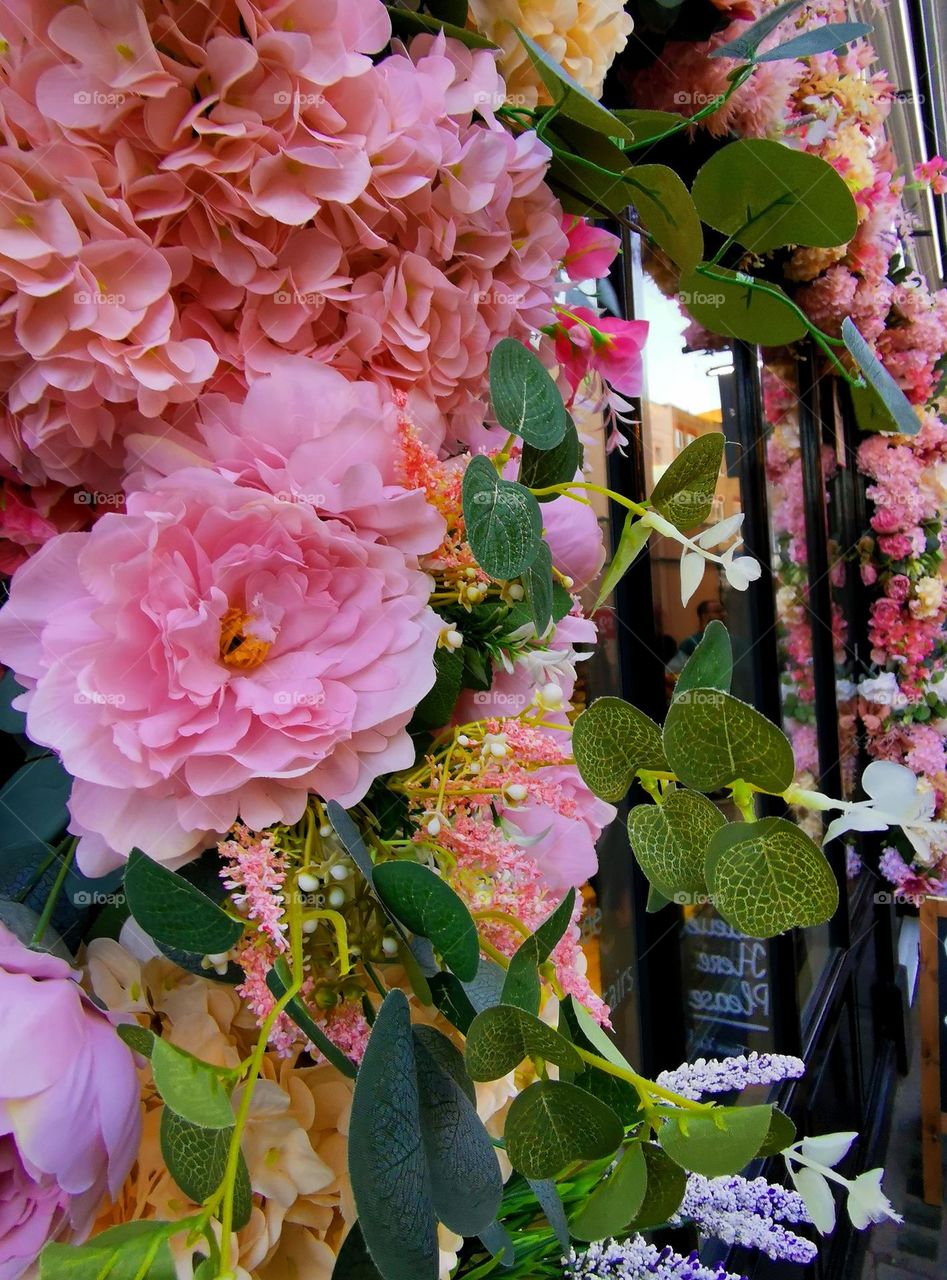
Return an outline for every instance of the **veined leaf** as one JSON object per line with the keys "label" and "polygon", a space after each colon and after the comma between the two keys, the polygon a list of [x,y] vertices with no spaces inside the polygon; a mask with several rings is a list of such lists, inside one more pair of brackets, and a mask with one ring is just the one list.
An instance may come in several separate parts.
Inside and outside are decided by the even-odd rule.
{"label": "veined leaf", "polygon": [[540,450],[551,449],[560,443],[565,435],[569,419],[562,398],[554,381],[535,353],[516,339],[504,338],[494,347],[489,360],[490,395],[495,416],[502,427]]}
{"label": "veined leaf", "polygon": [[704,522],[710,514],[723,456],[724,438],[720,432],[712,432],[697,437],[673,460],[656,484],[650,496],[650,501],[655,510],[680,530],[686,530]]}
{"label": "veined leaf", "polygon": [[467,536],[478,563],[491,577],[500,580],[518,578],[533,562],[541,544],[542,519],[539,506],[532,494],[521,485],[500,479],[492,463],[484,455],[477,455],[469,462],[463,477],[463,511]]}
{"label": "veined leaf", "polygon": [[[490,1007],[479,1013],[468,1030],[465,1049],[466,1069],[473,1080],[485,1081],[499,1079],[530,1057],[538,1057],[576,1073],[583,1071],[584,1062],[570,1042],[537,1017],[520,1008],[503,1004]],[[529,1175],[542,1178],[546,1174]]]}
{"label": "veined leaf", "polygon": [[389,910],[412,932],[429,939],[451,969],[461,980],[470,981],[476,976],[479,962],[479,941],[475,924],[465,904],[449,885],[427,867],[409,860],[398,860],[378,864],[374,870],[374,886]]}
{"label": "veined leaf", "polygon": [[620,1119],[607,1105],[577,1086],[559,1081],[540,1081],[532,1084],[515,1098],[508,1112],[504,1129],[507,1153],[513,1167],[529,1179],[540,1180],[554,1177],[574,1160],[602,1158],[613,1153],[621,1143],[624,1133]]}
{"label": "veined leaf", "polygon": [[608,696],[596,699],[577,719],[573,729],[572,746],[576,764],[583,779],[595,794],[606,800],[617,801],[624,797],[638,769],[668,771],[660,728],[637,708],[619,698]]}
{"label": "veined leaf", "polygon": [[501,1001],[505,1004],[518,1006],[533,1014],[538,1014],[540,1006],[541,984],[538,968],[549,958],[552,951],[562,937],[572,918],[576,897],[575,890],[571,889],[552,913],[518,948],[511,959],[502,990]]}
{"label": "veined leaf", "polygon": [[749,705],[718,689],[697,688],[686,691],[672,701],[664,726],[664,747],[670,768],[684,785],[698,791],[710,792],[741,779],[770,794],[780,794],[790,786],[794,777],[795,763],[791,745],[780,729]]}
{"label": "veined leaf", "polygon": [[231,919],[217,904],[186,880],[137,850],[133,850],[125,872],[124,886],[130,913],[143,929],[158,943],[200,955],[214,955],[227,953],[242,936],[244,925]]}

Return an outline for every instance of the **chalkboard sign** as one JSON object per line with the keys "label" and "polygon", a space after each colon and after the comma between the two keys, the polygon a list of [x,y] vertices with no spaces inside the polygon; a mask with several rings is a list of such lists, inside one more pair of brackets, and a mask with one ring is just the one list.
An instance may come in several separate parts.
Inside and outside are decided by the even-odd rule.
{"label": "chalkboard sign", "polygon": [[920,994],[922,1145],[924,1199],[929,1205],[941,1205],[943,1198],[942,1136],[947,1130],[947,898],[929,898],[922,903],[920,914]]}
{"label": "chalkboard sign", "polygon": [[686,909],[681,931],[686,998],[687,1050],[688,1058],[737,1056],[751,1049],[762,1051],[771,1048],[771,1021],[772,999],[769,964],[769,947],[765,941],[744,935],[719,916],[710,904]]}

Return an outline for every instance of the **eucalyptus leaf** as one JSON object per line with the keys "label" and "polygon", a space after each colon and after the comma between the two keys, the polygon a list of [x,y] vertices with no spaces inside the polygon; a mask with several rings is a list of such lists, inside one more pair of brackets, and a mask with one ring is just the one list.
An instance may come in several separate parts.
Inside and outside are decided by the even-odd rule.
{"label": "eucalyptus leaf", "polygon": [[712,50],[707,56],[711,57],[732,59],[742,62],[756,61],[757,50],[762,43],[786,18],[803,4],[805,0],[789,0],[764,15],[734,39]]}
{"label": "eucalyptus leaf", "polygon": [[370,853],[358,828],[344,808],[337,801],[329,800],[325,807],[329,821],[343,846],[367,882],[372,886],[374,879],[374,864]]}
{"label": "eucalyptus leaf", "polygon": [[687,127],[688,123],[687,118],[679,114],[655,110],[635,109],[624,109],[616,109],[613,113],[619,120],[633,131],[635,143],[639,145],[649,139],[661,137],[671,129]]}
{"label": "eucalyptus leaf", "polygon": [[840,49],[849,43],[870,34],[872,27],[868,24],[857,22],[828,23],[806,32],[756,57],[756,62],[761,63],[790,59],[801,59],[821,53]]}
{"label": "eucalyptus leaf", "polygon": [[542,518],[537,500],[522,485],[500,479],[492,463],[483,455],[475,455],[465,469],[462,486],[462,499],[466,533],[472,550],[480,566],[492,577],[499,580],[517,579],[534,560],[541,544]]}
{"label": "eucalyptus leaf", "polygon": [[477,1012],[467,995],[464,986],[456,976],[448,971],[442,971],[429,979],[429,985],[435,1005],[441,1013],[464,1036]]}
{"label": "eucalyptus leaf", "polygon": [[69,821],[67,803],[73,781],[56,756],[45,755],[37,759],[28,761],[13,773],[0,790],[0,814],[2,818],[2,832],[0,845],[6,846],[36,841],[51,842],[64,831]]}
{"label": "eucalyptus leaf", "polygon": [[570,420],[555,382],[533,351],[516,339],[504,338],[499,341],[491,352],[489,363],[490,396],[494,414],[502,427],[540,450],[553,448],[563,440]]}
{"label": "eucalyptus leaf", "polygon": [[556,62],[549,54],[514,24],[513,29],[526,50],[535,70],[546,87],[553,101],[560,103],[560,111],[567,117],[610,138],[622,138],[630,141],[634,140],[633,132],[593,97]]}
{"label": "eucalyptus leaf", "polygon": [[521,580],[537,636],[544,636],[552,620],[553,593],[552,558],[549,546],[544,540],[540,545],[533,561],[522,573]]}
{"label": "eucalyptus leaf", "polygon": [[570,1231],[575,1238],[585,1241],[593,1241],[619,1235],[638,1212],[644,1201],[647,1188],[647,1167],[641,1143],[636,1141],[627,1147],[614,1169],[600,1182],[583,1202],[579,1211],[570,1223]]}
{"label": "eucalyptus leaf", "polygon": [[724,449],[724,436],[718,432],[710,432],[695,438],[671,463],[655,485],[649,500],[654,509],[678,529],[687,530],[706,521],[711,511]]}
{"label": "eucalyptus leaf", "polygon": [[24,693],[25,689],[17,683],[13,672],[8,668],[0,678],[0,731],[12,735],[26,735],[26,712],[12,707],[13,700]]}
{"label": "eucalyptus leaf", "polygon": [[554,1177],[574,1160],[603,1158],[612,1154],[621,1143],[624,1133],[620,1119],[608,1106],[575,1085],[559,1081],[537,1081],[515,1097],[507,1114],[504,1130],[507,1155],[514,1168],[528,1178],[540,1180]]}
{"label": "eucalyptus leaf", "polygon": [[669,1118],[659,1130],[658,1139],[664,1152],[684,1169],[712,1178],[739,1172],[755,1157],[769,1132],[773,1108],[767,1105],[718,1108],[708,1114],[685,1113],[680,1117]]}
{"label": "eucalyptus leaf", "polygon": [[552,1228],[562,1252],[568,1253],[570,1246],[570,1233],[564,1208],[556,1183],[550,1180],[526,1179]]}
{"label": "eucalyptus leaf", "polygon": [[427,867],[409,860],[397,860],[378,864],[374,870],[374,886],[387,907],[409,930],[430,940],[451,970],[463,981],[471,981],[477,973],[480,950],[476,926],[465,904],[448,884]]}
{"label": "eucalyptus leaf", "polygon": [[672,699],[696,687],[713,688],[729,693],[731,687],[733,670],[732,646],[727,628],[720,620],[713,619],[707,626],[694,651],[685,664],[675,685]]}
{"label": "eucalyptus leaf", "polygon": [[671,770],[685,786],[698,791],[711,792],[741,779],[768,793],[780,794],[790,786],[794,778],[795,763],[791,745],[781,730],[753,708],[719,689],[694,687],[672,701],[665,721],[663,739],[667,760]]}
{"label": "eucalyptus leaf", "polygon": [[857,207],[849,189],[835,168],[818,156],[765,139],[745,139],[731,143],[713,154],[698,172],[691,192],[701,218],[715,229],[734,238],[749,251],[760,254],[789,244],[829,248],[849,242],[857,228]]}
{"label": "eucalyptus leaf", "polygon": [[757,1158],[766,1158],[780,1153],[793,1143],[796,1137],[796,1128],[793,1121],[783,1112],[774,1106],[771,1119],[770,1127],[762,1145],[757,1153]]}
{"label": "eucalyptus leaf", "polygon": [[685,1193],[687,1182],[686,1176],[680,1166],[670,1159],[659,1146],[651,1142],[641,1144],[645,1161],[647,1178],[645,1196],[631,1224],[636,1230],[645,1230],[665,1224],[679,1208]]}
{"label": "eucalyptus leaf", "polygon": [[679,789],[669,793],[660,805],[640,804],[631,810],[628,817],[628,832],[632,850],[650,884],[668,899],[681,904],[694,901],[707,893],[704,870],[705,855],[714,833],[727,823],[725,817],[710,800],[696,791]]}
{"label": "eucalyptus leaf", "polygon": [[124,887],[130,914],[157,943],[200,955],[214,955],[227,953],[243,934],[244,926],[231,918],[213,901],[188,881],[137,850],[133,850],[125,872]]}
{"label": "eucalyptus leaf", "polygon": [[842,322],[842,337],[848,350],[869,386],[890,416],[891,422],[889,429],[907,435],[916,435],[921,424],[916,412],[902,391],[849,317],[847,315]]}
{"label": "eucalyptus leaf", "polygon": [[793,308],[788,295],[776,285],[766,282],[764,290],[754,286],[754,278],[719,266],[701,265],[682,274],[677,298],[691,317],[713,333],[765,346],[783,346],[804,337],[809,332],[805,321]]}
{"label": "eucalyptus leaf", "polygon": [[182,1230],[181,1223],[139,1220],[125,1223],[102,1232],[83,1245],[47,1243],[39,1258],[39,1280],[104,1280],[140,1280],[144,1275],[149,1280],[175,1280],[177,1272],[168,1243],[169,1238]]}
{"label": "eucalyptus leaf", "polygon": [[788,929],[814,926],[831,918],[838,906],[839,897],[837,881],[822,851],[796,824],[780,818],[766,818],[755,822],[727,824],[714,834],[705,856],[705,876],[717,910],[738,930],[753,937],[772,937]]}
{"label": "eucalyptus leaf", "polygon": [[[581,467],[582,448],[574,422],[569,415],[562,439],[549,449],[541,449],[525,442],[521,453],[518,479],[520,484],[530,489],[541,489],[573,481]],[[554,494],[536,495],[539,503],[555,501],[558,495]]]}
{"label": "eucalyptus leaf", "polygon": [[702,260],[704,250],[703,228],[694,201],[680,177],[674,170],[664,165],[636,164],[629,171],[629,196],[645,228],[657,244],[679,268],[687,270]]}
{"label": "eucalyptus leaf", "polygon": [[596,700],[577,718],[573,730],[572,746],[576,764],[584,781],[595,794],[606,800],[615,801],[623,799],[638,769],[668,771],[660,728],[641,711],[619,698],[608,696]]}
{"label": "eucalyptus leaf", "polygon": [[[165,1105],[160,1119],[160,1145],[163,1159],[176,1184],[193,1203],[201,1204],[217,1191],[224,1178],[233,1128],[205,1128],[187,1121]],[[252,1209],[252,1192],[246,1164],[242,1152],[239,1156],[235,1186],[233,1227],[237,1231],[248,1223]]]}
{"label": "eucalyptus leaf", "polygon": [[375,1264],[364,1241],[359,1223],[356,1219],[344,1240],[335,1261],[333,1268],[331,1280],[385,1280]]}
{"label": "eucalyptus leaf", "polygon": [[199,1059],[159,1037],[155,1037],[151,1049],[151,1065],[156,1087],[164,1102],[183,1119],[204,1129],[233,1128],[234,1114],[229,1095],[221,1079],[221,1069]]}
{"label": "eucalyptus leaf", "polygon": [[[496,1080],[513,1070],[527,1058],[538,1057],[578,1074],[584,1069],[584,1062],[570,1042],[537,1017],[517,1007],[502,1004],[487,1008],[478,1014],[467,1031],[465,1057],[468,1073],[474,1081]],[[529,1174],[545,1178],[545,1174]]]}
{"label": "eucalyptus leaf", "polygon": [[500,999],[504,1004],[517,1006],[537,1015],[540,1007],[541,985],[538,967],[545,962],[565,932],[571,920],[575,906],[576,894],[574,889],[570,889],[559,905],[517,949],[510,961]]}
{"label": "eucalyptus leaf", "polygon": [[357,1078],[352,1103],[348,1145],[350,1178],[365,1246],[385,1280],[438,1280],[439,1255],[430,1176],[421,1130],[421,1113],[408,1001],[399,989],[387,994],[371,1032]]}

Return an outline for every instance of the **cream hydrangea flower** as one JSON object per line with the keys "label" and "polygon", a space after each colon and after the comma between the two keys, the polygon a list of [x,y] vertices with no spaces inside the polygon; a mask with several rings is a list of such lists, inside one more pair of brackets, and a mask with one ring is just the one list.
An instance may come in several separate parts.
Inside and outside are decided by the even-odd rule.
{"label": "cream hydrangea flower", "polygon": [[499,65],[507,85],[510,105],[530,107],[551,102],[548,92],[537,75],[526,51],[513,30],[514,25],[531,37],[585,89],[594,97],[601,97],[605,77],[615,57],[625,46],[634,21],[624,10],[621,0],[471,0],[470,13],[476,27],[501,48]]}
{"label": "cream hydrangea flower", "polygon": [[940,578],[927,576],[918,580],[915,587],[915,597],[910,603],[910,611],[915,618],[924,619],[936,616],[942,606],[944,597],[944,584]]}

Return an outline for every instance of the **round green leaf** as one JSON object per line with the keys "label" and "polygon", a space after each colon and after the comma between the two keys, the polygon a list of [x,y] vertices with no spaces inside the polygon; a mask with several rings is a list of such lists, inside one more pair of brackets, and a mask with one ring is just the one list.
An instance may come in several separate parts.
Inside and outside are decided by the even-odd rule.
{"label": "round green leaf", "polygon": [[683,273],[679,285],[678,300],[692,318],[713,333],[766,346],[786,345],[805,336],[808,330],[805,320],[792,307],[789,298],[781,288],[767,282],[764,289],[753,288],[746,282],[754,278],[719,266],[702,265]]}
{"label": "round green leaf", "polygon": [[575,904],[575,890],[571,888],[559,905],[518,948],[512,957],[504,981],[501,997],[501,1003],[518,1006],[536,1015],[540,1011],[541,985],[538,969],[548,958],[563,935],[571,920]]}
{"label": "round green leaf", "polygon": [[686,1190],[686,1176],[681,1168],[673,1161],[655,1143],[648,1142],[641,1144],[647,1172],[646,1194],[632,1225],[639,1231],[659,1226],[667,1222],[680,1206]]}
{"label": "round green leaf", "polygon": [[572,745],[576,764],[583,779],[595,794],[606,800],[617,801],[624,797],[638,769],[667,771],[669,766],[665,756],[659,727],[637,708],[619,698],[609,696],[597,699],[576,720],[573,731]]}
{"label": "round green leaf", "polygon": [[810,927],[830,919],[838,905],[838,886],[830,866],[819,847],[794,823],[778,818],[767,818],[756,822],[728,824],[713,836],[705,860],[706,880],[717,910],[738,930],[753,937],[771,937],[793,927]]}
{"label": "round green leaf", "polygon": [[233,1128],[234,1116],[230,1098],[221,1080],[221,1069],[199,1059],[156,1036],[151,1045],[151,1064],[156,1088],[166,1104],[181,1117],[192,1124],[207,1129]]}
{"label": "round green leaf", "polygon": [[612,1172],[598,1184],[582,1205],[578,1213],[570,1224],[570,1232],[577,1240],[594,1241],[618,1235],[636,1215],[644,1202],[647,1186],[647,1167],[641,1143],[637,1141],[628,1147]]}
{"label": "round green leaf", "polygon": [[475,924],[465,904],[448,884],[427,867],[409,860],[381,863],[374,870],[374,887],[388,909],[412,932],[428,939],[436,947],[451,970],[463,981],[471,981],[476,975],[479,962],[479,942]]}
{"label": "round green leaf", "polygon": [[[465,1057],[468,1073],[474,1081],[487,1081],[500,1078],[518,1066],[527,1058],[539,1057],[576,1074],[582,1072],[585,1064],[571,1043],[537,1017],[522,1009],[507,1005],[495,1005],[480,1012],[470,1025],[466,1036]],[[529,1176],[544,1177],[544,1173]]]}
{"label": "round green leaf", "polygon": [[768,1105],[720,1108],[708,1115],[689,1113],[667,1120],[659,1132],[659,1141],[666,1154],[684,1169],[712,1178],[735,1173],[744,1168],[757,1154],[769,1131],[773,1108]]}
{"label": "round green leaf", "polygon": [[769,1130],[763,1143],[757,1154],[758,1159],[781,1153],[796,1140],[796,1126],[785,1113],[774,1106]]}
{"label": "round green leaf", "polygon": [[469,463],[464,473],[462,488],[463,511],[467,538],[479,565],[492,577],[499,580],[517,578],[534,560],[541,544],[542,516],[536,499],[522,485],[500,479],[492,463],[484,455],[477,455]]}
{"label": "round green leaf", "polygon": [[629,182],[628,191],[642,223],[660,248],[682,269],[693,268],[703,257],[704,248],[703,229],[694,202],[684,183],[674,170],[665,165],[636,165],[628,170]]}
{"label": "round green leaf", "polygon": [[[557,445],[545,450],[529,444],[524,444],[520,460],[519,483],[525,487],[539,489],[573,481],[581,466],[582,448],[575,425],[567,414],[567,424],[562,439]],[[540,504],[556,500],[556,494],[547,494],[536,497]]]}
{"label": "round green leaf", "polygon": [[670,792],[660,805],[641,804],[632,809],[628,817],[628,831],[632,849],[649,882],[670,900],[680,903],[692,902],[707,891],[704,873],[705,855],[713,835],[727,820],[712,802],[698,792],[683,789]]}
{"label": "round green leaf", "polygon": [[507,1155],[514,1168],[529,1179],[553,1178],[574,1160],[603,1158],[612,1154],[621,1143],[624,1133],[620,1119],[609,1107],[577,1086],[559,1081],[540,1081],[531,1085],[514,1099],[507,1116],[504,1128]]}
{"label": "round green leaf", "polygon": [[709,792],[741,779],[769,793],[780,794],[793,783],[795,764],[791,745],[782,731],[749,705],[718,689],[696,688],[686,691],[672,701],[664,726],[664,747],[670,768],[684,785],[698,791]]}
{"label": "round green leaf", "polygon": [[717,689],[729,693],[732,680],[733,664],[732,647],[728,631],[723,623],[715,619],[709,623],[695,649],[684,666],[676,683],[672,697],[678,697],[690,689],[700,687]]}
{"label": "round green leaf", "polygon": [[686,530],[704,522],[710,515],[724,449],[724,436],[718,432],[710,432],[696,438],[672,461],[655,486],[650,496],[651,506],[679,529]]}
{"label": "round green leaf", "polygon": [[217,904],[189,882],[137,850],[133,850],[125,872],[124,886],[130,914],[159,945],[172,947],[199,955],[213,955],[227,953],[242,935],[245,925],[231,919]]}
{"label": "round green leaf", "polygon": [[845,182],[832,166],[816,155],[765,139],[747,139],[734,142],[716,152],[701,168],[693,184],[692,195],[702,220],[727,235],[732,235],[751,252],[760,253],[789,244],[829,248],[849,243],[857,228],[857,206]]}
{"label": "round green leaf", "polygon": [[504,338],[494,347],[489,359],[489,375],[491,402],[498,422],[508,431],[541,450],[550,449],[559,444],[565,436],[569,420],[561,395],[552,377],[533,351],[516,339]]}
{"label": "round green leaf", "polygon": [[[219,1188],[224,1177],[233,1127],[209,1129],[191,1123],[166,1106],[162,1112],[160,1124],[160,1145],[165,1164],[180,1189],[196,1204],[202,1204]],[[252,1192],[246,1163],[241,1152],[238,1163],[234,1202],[234,1229],[238,1230],[249,1221],[252,1208]]]}
{"label": "round green leaf", "polygon": [[546,542],[541,542],[532,564],[525,569],[521,575],[521,580],[537,636],[544,636],[552,620],[553,602],[552,556],[549,546]]}

